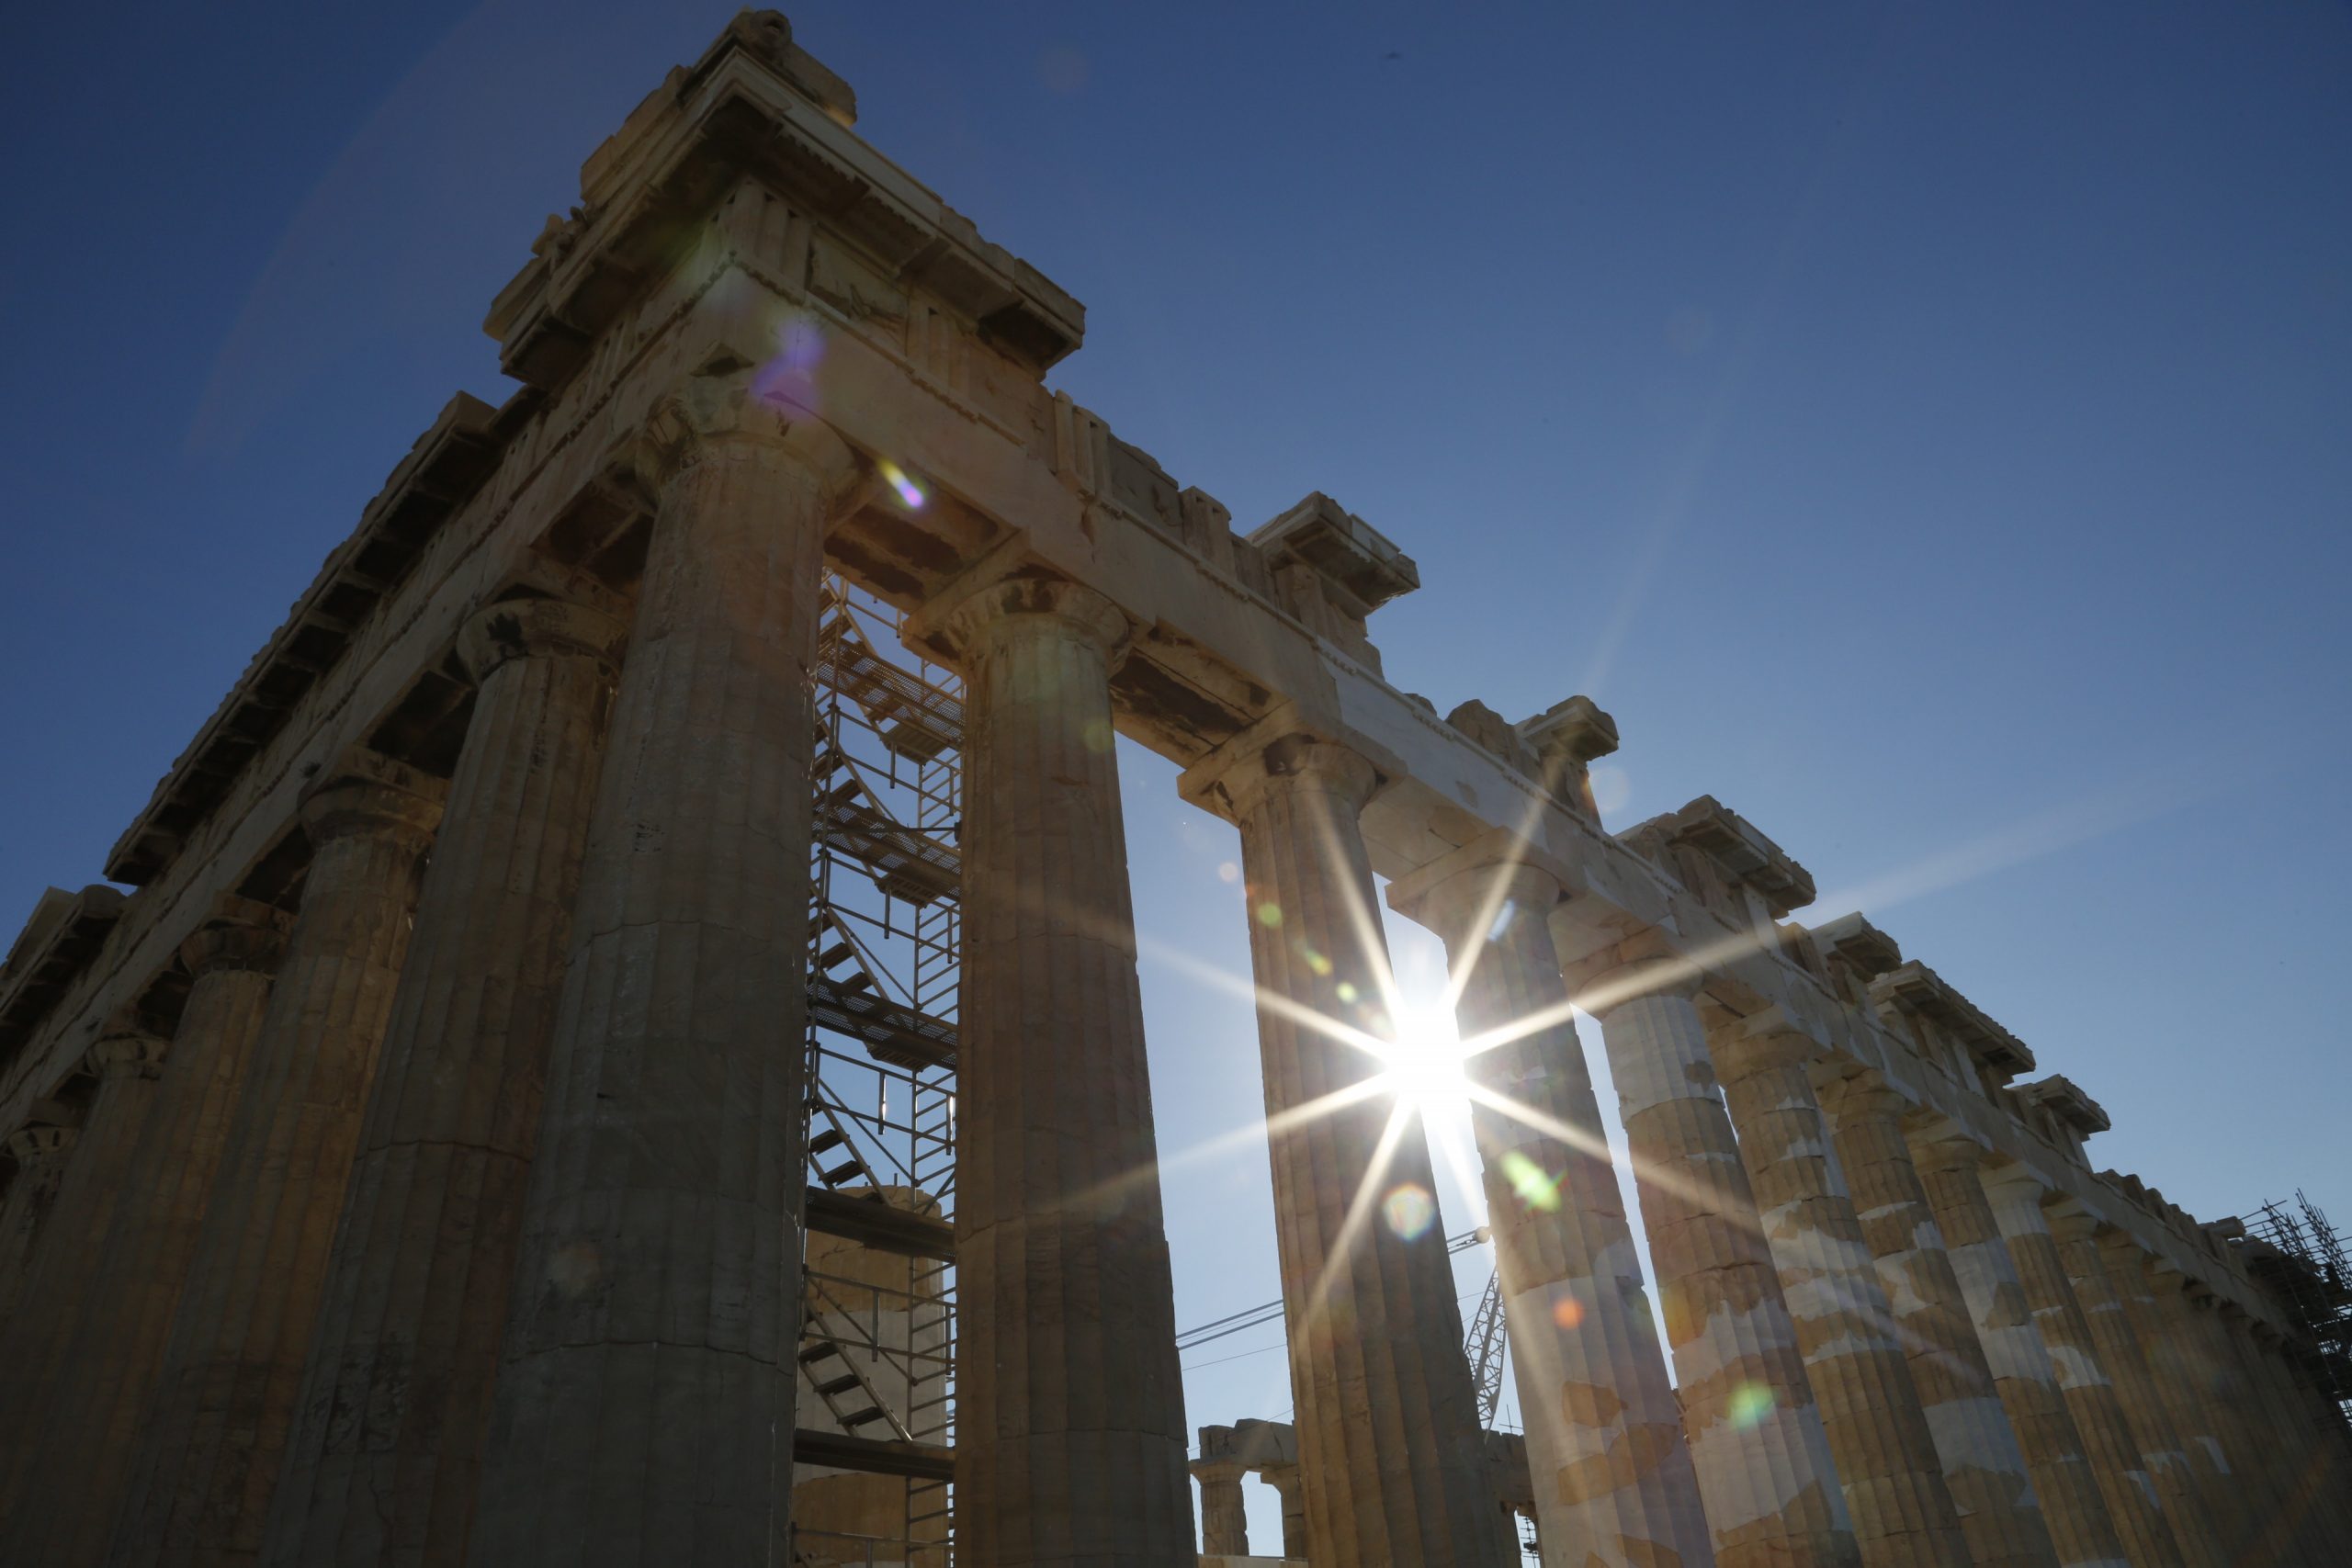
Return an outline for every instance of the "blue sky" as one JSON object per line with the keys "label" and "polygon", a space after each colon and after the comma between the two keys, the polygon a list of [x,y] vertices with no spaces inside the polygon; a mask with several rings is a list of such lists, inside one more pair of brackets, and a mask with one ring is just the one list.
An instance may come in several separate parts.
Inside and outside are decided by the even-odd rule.
{"label": "blue sky", "polygon": [[[799,40],[856,86],[865,136],[1089,305],[1089,343],[1053,379],[1251,525],[1314,488],[1331,492],[1419,558],[1426,587],[1374,621],[1393,679],[1447,707],[1476,695],[1515,718],[1582,690],[1615,714],[1626,744],[1606,781],[1612,828],[1712,792],[1775,837],[1815,872],[1823,919],[1858,905],[2114,1113],[2092,1152],[2210,1217],[2301,1187],[2352,1221],[2339,991],[2346,939],[2347,529],[2352,509],[2352,20],[2344,5],[1687,6],[795,6]],[[12,7],[0,38],[19,78],[0,106],[4,574],[0,572],[0,909],[96,878],[105,849],[447,394],[505,395],[479,320],[590,151],[732,7],[491,0],[482,6]],[[1178,804],[1168,767],[1124,748],[1143,937],[1238,972],[1246,960],[1226,828]],[[1146,968],[1162,1147],[1176,1154],[1256,1114],[1259,1091],[1247,1011],[1156,958]],[[1255,1155],[1179,1165],[1169,1188],[1182,1322],[1201,1322],[1275,1293],[1265,1168]],[[1284,1408],[1280,1356],[1263,1350],[1190,1376],[1195,1423]],[[1433,980],[1433,943],[1401,931],[1407,974]]]}

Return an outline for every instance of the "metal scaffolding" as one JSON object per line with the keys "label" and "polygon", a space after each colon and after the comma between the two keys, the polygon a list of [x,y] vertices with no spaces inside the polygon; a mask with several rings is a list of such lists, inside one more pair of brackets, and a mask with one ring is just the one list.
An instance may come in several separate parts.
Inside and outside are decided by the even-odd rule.
{"label": "metal scaffolding", "polygon": [[2304,1363],[2307,1377],[2333,1404],[2340,1416],[2352,1425],[2352,1280],[2342,1238],[2317,1207],[2299,1189],[2291,1200],[2264,1203],[2245,1223],[2246,1240],[2241,1250],[2249,1272],[2301,1323],[2317,1350],[2315,1358]]}
{"label": "metal scaffolding", "polygon": [[808,1239],[797,1455],[802,1489],[813,1492],[827,1472],[876,1477],[794,1510],[815,1517],[796,1531],[796,1562],[816,1567],[899,1563],[949,1568],[954,1539],[956,1074],[963,711],[958,679],[900,650],[899,613],[834,577],[826,581],[812,693],[815,729],[806,1138]]}

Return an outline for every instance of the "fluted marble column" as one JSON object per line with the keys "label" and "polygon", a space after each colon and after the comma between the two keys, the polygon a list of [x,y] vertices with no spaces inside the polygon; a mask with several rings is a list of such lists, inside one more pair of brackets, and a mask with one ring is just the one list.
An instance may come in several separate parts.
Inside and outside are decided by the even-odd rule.
{"label": "fluted marble column", "polygon": [[68,1336],[21,1408],[37,1413],[38,1450],[8,1477],[0,1506],[0,1562],[85,1568],[103,1552],[115,1524],[120,1493],[207,1208],[288,923],[278,910],[231,897],[219,901],[203,927],[181,944],[181,957],[193,980],[139,1137],[122,1176],[116,1216],[96,1253]]}
{"label": "fluted marble column", "polygon": [[[2254,1523],[2245,1508],[2241,1485],[2228,1466],[2213,1416],[2195,1393],[2195,1381],[2177,1326],[2160,1303],[2155,1269],[2139,1245],[2120,1231],[2100,1237],[2111,1280],[2123,1303],[2177,1438],[2188,1453],[2195,1488],[2218,1537],[2232,1553],[2253,1530]],[[2179,1276],[2165,1269],[2163,1294],[2177,1297]]]}
{"label": "fluted marble column", "polygon": [[1528,868],[1489,863],[1449,873],[1428,887],[1391,886],[1391,903],[1442,935],[1460,992],[1456,1016],[1464,1041],[1519,1033],[1471,1055],[1464,1066],[1470,1081],[1502,1103],[1475,1100],[1473,1111],[1539,1524],[1547,1538],[1574,1544],[1579,1564],[1594,1568],[1695,1567],[1713,1560],[1706,1517],[1606,1141],[1606,1134],[1545,919],[1563,893],[1553,878]]}
{"label": "fluted marble column", "polygon": [[2098,1240],[2098,1222],[2072,1201],[2044,1207],[2061,1262],[2073,1287],[2098,1359],[2107,1371],[2168,1526],[2186,1562],[2194,1567],[2224,1560],[2224,1550],[2193,1483],[2188,1457],[2176,1435],[2121,1299],[2109,1277]]}
{"label": "fluted marble column", "polygon": [[133,1018],[116,1021],[86,1052],[82,1066],[97,1083],[26,1269],[26,1287],[14,1314],[0,1321],[0,1410],[19,1414],[0,1423],[0,1514],[47,1439],[47,1425],[58,1416],[46,1396],[50,1376],[76,1325],[93,1308],[88,1297],[93,1269],[116,1213],[166,1051],[166,1043]]}
{"label": "fluted marble column", "polygon": [[2122,1568],[2129,1562],[2095,1475],[1979,1177],[1984,1151],[1967,1138],[1933,1131],[1915,1136],[1910,1144],[1920,1178],[1968,1303],[1981,1346],[2031,1474],[2063,1568]]}
{"label": "fluted marble column", "polygon": [[1014,579],[937,609],[966,680],[956,1238],[959,1311],[956,1482],[957,1562],[981,1568],[1059,1564],[1188,1565],[1193,1558],[1182,1404],[1108,680],[1127,635],[1124,614],[1097,593],[1070,584]]}
{"label": "fluted marble column", "polygon": [[2217,1303],[2203,1283],[2160,1269],[2156,1299],[2160,1312],[2172,1321],[2180,1353],[2177,1364],[2188,1379],[2188,1393],[2202,1411],[2215,1443],[2213,1456],[2239,1512],[2234,1549],[2243,1556],[2260,1540],[2274,1507],[2273,1500],[2264,1495],[2278,1436],[2250,1410],[2242,1370],[2223,1341]]}
{"label": "fluted marble column", "polygon": [[2053,1568],[2058,1560],[2026,1460],[2001,1399],[1959,1279],[1902,1129],[1909,1102],[1883,1083],[1856,1076],[1827,1090],[1823,1105],[1832,1117],[1831,1145],[1846,1179],[1904,1348],[1974,1568]]}
{"label": "fluted marble column", "polygon": [[[2241,1341],[2244,1363],[2278,1436],[2276,1455],[2264,1460],[2275,1469],[2281,1517],[2262,1540],[2273,1549],[2267,1561],[2352,1562],[2352,1467],[2341,1419],[2303,1382],[2281,1347],[2267,1330],[2255,1329]],[[2267,1562],[2258,1551],[2255,1562]]]}
{"label": "fluted marble column", "polygon": [[1292,1561],[1306,1561],[1307,1554],[1307,1539],[1304,1487],[1298,1466],[1294,1463],[1269,1467],[1260,1472],[1261,1479],[1276,1490],[1281,1505],[1282,1530],[1282,1556]]}
{"label": "fluted marble column", "polygon": [[2159,1323],[2159,1354],[2178,1381],[2177,1414],[2184,1412],[2191,1459],[2206,1477],[2206,1502],[2232,1556],[2242,1556],[2263,1527],[2263,1508],[2251,1468],[2251,1440],[2232,1420],[2232,1388],[2226,1374],[2211,1360],[2204,1338],[2204,1308],[2189,1300],[2189,1291],[2202,1292],[2166,1260],[2151,1260],[2140,1266],[2150,1285],[2150,1302]]}
{"label": "fluted marble column", "polygon": [[839,439],[817,422],[760,401],[743,374],[694,378],[650,423],[643,465],[658,507],[598,785],[551,1045],[468,1561],[504,1567],[782,1562],[787,1548],[801,1280],[805,992],[814,660],[822,535],[855,466]]}
{"label": "fluted marble column", "polygon": [[1700,1487],[1720,1563],[1728,1568],[1764,1563],[1781,1568],[1860,1562],[1853,1529],[1792,1323],[1764,1236],[1755,1199],[1717,1083],[1697,1005],[1698,976],[1678,961],[1653,958],[1619,969],[1587,995],[1600,1017],[1626,1134]]}
{"label": "fluted marble column", "polygon": [[1834,1149],[1809,1070],[1821,1048],[1773,1010],[1716,1032],[1710,1040],[1767,1242],[1787,1302],[1865,1563],[1915,1568],[1970,1568],[1967,1546],[1893,1311]]}
{"label": "fluted marble column", "polygon": [[220,1173],[183,1293],[108,1559],[116,1568],[243,1562],[256,1551],[317,1310],[335,1217],[341,1207],[369,1082],[407,941],[419,868],[447,786],[398,763],[363,752],[330,767],[300,809],[313,848],[296,922],[227,1138]]}
{"label": "fluted marble column", "polygon": [[1189,1470],[1200,1484],[1201,1554],[1212,1556],[1248,1556],[1249,1549],[1243,1481],[1246,1472],[1239,1461],[1204,1459],[1193,1461]]}
{"label": "fluted marble column", "polygon": [[624,626],[581,604],[540,599],[499,602],[478,613],[458,637],[459,653],[481,687],[419,903],[322,1297],[324,1303],[267,1532],[263,1562],[295,1568],[461,1562],[520,1226],[525,1179],[536,1144],[548,1037],[600,760],[601,722]]}
{"label": "fluted marble column", "polygon": [[1476,1401],[1420,1121],[1376,1082],[1381,1065],[1361,1042],[1382,1034],[1378,1012],[1393,983],[1359,817],[1377,783],[1374,768],[1351,751],[1300,734],[1206,759],[1185,780],[1188,797],[1216,801],[1239,825],[1263,1069],[1275,1208],[1310,1561],[1379,1568],[1494,1568],[1500,1551]]}
{"label": "fluted marble column", "polygon": [[34,1122],[12,1133],[0,1145],[16,1168],[0,1206],[0,1323],[11,1322],[28,1286],[45,1222],[52,1209],[79,1134],[78,1122],[61,1108],[59,1120]]}
{"label": "fluted marble column", "polygon": [[2181,1568],[2183,1558],[2106,1367],[2099,1357],[2041,1206],[2047,1190],[2030,1172],[2014,1164],[1983,1169],[1980,1178],[2034,1324],[2052,1361],[2059,1387],[2120,1541],[2135,1568]]}

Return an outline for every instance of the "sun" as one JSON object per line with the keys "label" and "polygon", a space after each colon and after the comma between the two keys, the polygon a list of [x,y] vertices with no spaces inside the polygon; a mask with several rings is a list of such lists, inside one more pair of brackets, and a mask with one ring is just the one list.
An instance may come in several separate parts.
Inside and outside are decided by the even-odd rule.
{"label": "sun", "polygon": [[1452,1011],[1442,1005],[1400,1000],[1394,1012],[1395,1039],[1383,1046],[1383,1078],[1407,1108],[1419,1112],[1426,1119],[1460,1108],[1469,1096],[1464,1055]]}

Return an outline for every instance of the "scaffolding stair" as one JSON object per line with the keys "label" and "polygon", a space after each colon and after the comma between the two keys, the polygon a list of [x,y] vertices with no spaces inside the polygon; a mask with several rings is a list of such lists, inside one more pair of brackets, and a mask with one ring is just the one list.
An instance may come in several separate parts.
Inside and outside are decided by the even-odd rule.
{"label": "scaffolding stair", "polygon": [[860,1041],[875,1059],[912,1072],[953,1066],[956,1050],[956,1027],[884,994],[858,945],[830,913],[826,913],[827,931],[837,938],[819,953],[808,985],[810,1021],[835,1033]]}

